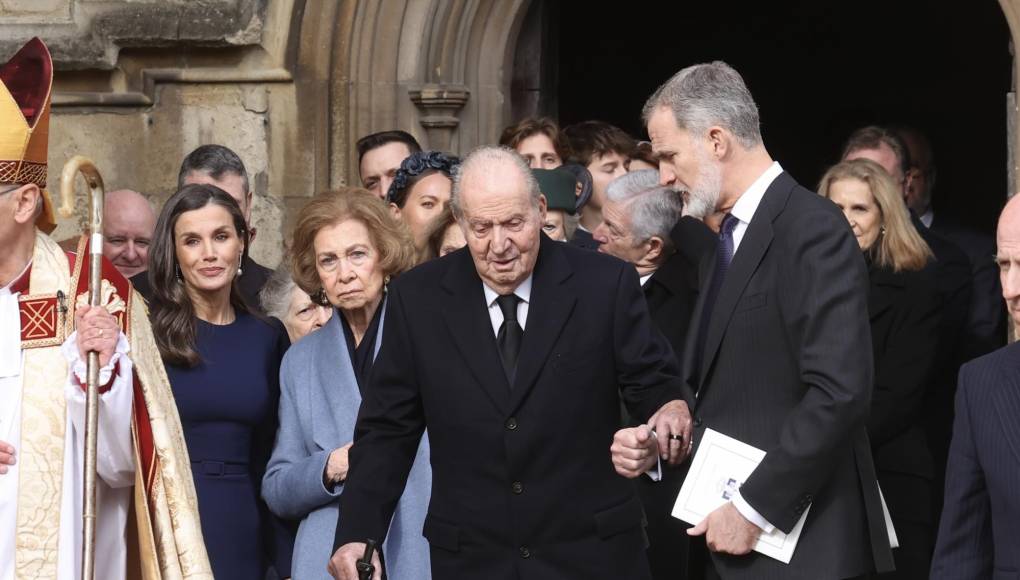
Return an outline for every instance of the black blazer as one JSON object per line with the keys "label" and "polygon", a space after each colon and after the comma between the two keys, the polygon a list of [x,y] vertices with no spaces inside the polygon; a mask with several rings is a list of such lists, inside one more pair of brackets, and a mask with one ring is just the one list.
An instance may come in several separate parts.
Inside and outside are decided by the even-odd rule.
{"label": "black blazer", "polygon": [[664,403],[683,396],[674,356],[650,320],[633,266],[611,257],[553,241],[542,235],[514,387],[509,386],[500,361],[480,281],[467,248],[424,264],[398,278],[390,287],[384,334],[388,337],[379,354],[360,410],[338,522],[336,544],[383,538],[413,460],[422,432],[428,427],[433,473],[432,495],[423,532],[430,543],[433,578],[540,579],[595,579],[648,578],[641,507],[631,482],[615,473],[608,448],[619,426],[621,394],[633,416],[645,420]]}
{"label": "black blazer", "polygon": [[940,235],[957,246],[966,256],[970,262],[973,290],[967,328],[966,361],[985,354],[1005,345],[1007,340],[1007,313],[1002,299],[998,268],[994,258],[996,251],[995,240],[990,236],[965,227],[937,213],[931,224],[930,230]]}
{"label": "black blazer", "polygon": [[599,244],[593,238],[593,234],[578,227],[568,243],[573,246],[588,250],[598,250]]}
{"label": "black blazer", "polygon": [[938,345],[938,327],[940,319],[940,305],[937,294],[934,262],[920,271],[895,271],[873,265],[869,267],[870,285],[868,302],[874,359],[875,377],[868,431],[879,481],[893,519],[903,519],[919,523],[931,524],[931,482],[933,475],[932,459],[922,422],[923,397],[930,383]]}
{"label": "black blazer", "polygon": [[966,364],[961,370],[956,398],[956,410],[946,483],[945,500],[931,573],[932,580],[953,580],[965,578],[1017,578],[1020,573],[1020,467],[1020,345],[1015,343]]}
{"label": "black blazer", "polygon": [[[663,262],[643,287],[652,320],[670,343],[675,353],[682,354],[699,292],[700,280],[699,273],[703,259],[714,254],[717,238],[703,222],[683,216],[673,228],[671,236],[676,251]],[[687,464],[674,467],[662,464],[662,480],[655,482],[644,476],[637,478],[636,483],[648,520],[649,547],[647,553],[653,576],[656,580],[685,578],[687,574],[686,549],[687,545],[686,524],[672,516],[671,512],[685,476]]]}
{"label": "black blazer", "polygon": [[[696,333],[686,342],[684,371],[690,388],[698,393],[694,413],[696,445],[706,426],[766,451],[767,456],[740,489],[744,499],[768,521],[783,531],[790,531],[808,505],[812,505],[795,554],[788,565],[755,553],[738,557],[711,555],[723,579],[846,578],[893,567],[866,428],[873,379],[871,341],[867,309],[867,275],[865,261],[844,217],[834,204],[800,186],[785,172],[771,183],[742,239],[721,288],[706,333],[699,374],[695,377]],[[691,326],[698,329],[704,306],[703,292]]]}
{"label": "black blazer", "polygon": [[693,218],[683,216],[673,228],[671,235],[676,251],[664,261],[644,285],[643,289],[652,319],[670,343],[678,357],[682,354],[691,319],[697,299],[700,285],[699,270],[704,259],[714,253],[717,238],[704,223]]}

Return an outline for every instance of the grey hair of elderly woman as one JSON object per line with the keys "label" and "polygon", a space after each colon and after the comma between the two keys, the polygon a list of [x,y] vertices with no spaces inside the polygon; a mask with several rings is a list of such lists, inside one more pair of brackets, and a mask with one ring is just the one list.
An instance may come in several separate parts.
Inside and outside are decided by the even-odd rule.
{"label": "grey hair of elderly woman", "polygon": [[606,195],[609,200],[618,203],[630,216],[632,237],[638,243],[642,243],[653,237],[659,237],[663,242],[665,255],[674,250],[670,233],[682,214],[683,204],[680,196],[674,189],[659,184],[659,173],[655,170],[640,170],[628,173],[613,180],[607,187]]}
{"label": "grey hair of elderly woman", "polygon": [[291,299],[291,293],[297,286],[292,276],[290,260],[285,258],[271,275],[259,293],[259,299],[263,309],[267,315],[283,321],[287,315]]}

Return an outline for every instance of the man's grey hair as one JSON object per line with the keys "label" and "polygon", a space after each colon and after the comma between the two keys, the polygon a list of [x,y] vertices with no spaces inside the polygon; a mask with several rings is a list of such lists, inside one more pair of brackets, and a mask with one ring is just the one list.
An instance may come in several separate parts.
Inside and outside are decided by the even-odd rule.
{"label": "man's grey hair", "polygon": [[652,114],[662,107],[670,109],[679,128],[698,134],[705,132],[712,126],[720,126],[730,131],[746,149],[761,145],[760,121],[758,109],[741,75],[727,63],[720,61],[695,65],[682,69],[654,92],[643,108],[643,118],[646,126]]}
{"label": "man's grey hair", "polygon": [[259,299],[265,313],[282,321],[285,320],[290,304],[292,291],[297,287],[292,275],[290,260],[285,259],[271,275],[259,293]]}
{"label": "man's grey hair", "polygon": [[474,149],[463,158],[460,164],[454,171],[452,175],[452,190],[449,204],[454,216],[459,220],[463,218],[462,208],[460,199],[464,176],[472,172],[489,171],[495,166],[508,164],[517,169],[527,188],[529,196],[534,206],[538,208],[541,195],[540,188],[526,160],[519,153],[507,147],[486,145]]}
{"label": "man's grey hair", "polygon": [[667,253],[673,250],[672,239],[670,233],[682,214],[683,205],[680,195],[673,188],[659,185],[659,171],[651,169],[630,172],[613,180],[607,187],[606,195],[609,200],[620,204],[622,209],[630,216],[632,237],[640,244],[655,236],[662,239]]}

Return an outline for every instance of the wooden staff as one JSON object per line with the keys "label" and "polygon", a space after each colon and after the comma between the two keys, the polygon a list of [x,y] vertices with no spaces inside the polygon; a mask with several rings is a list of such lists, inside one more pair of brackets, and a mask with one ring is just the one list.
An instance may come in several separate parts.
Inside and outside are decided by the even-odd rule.
{"label": "wooden staff", "polygon": [[[93,580],[95,566],[96,522],[97,446],[98,440],[99,382],[99,353],[91,350],[87,355],[86,411],[85,434],[82,569],[81,580]],[[105,194],[103,181],[93,162],[84,156],[75,156],[65,164],[61,177],[61,215],[67,219],[74,214],[74,182],[79,172],[83,175],[89,190],[89,227],[90,243],[89,268],[89,306],[98,307],[101,299],[103,210]]]}

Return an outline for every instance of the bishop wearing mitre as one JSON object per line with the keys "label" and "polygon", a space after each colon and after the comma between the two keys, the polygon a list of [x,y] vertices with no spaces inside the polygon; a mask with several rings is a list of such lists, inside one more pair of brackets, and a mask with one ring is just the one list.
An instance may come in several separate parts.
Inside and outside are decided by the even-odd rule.
{"label": "bishop wearing mitre", "polygon": [[81,574],[86,352],[98,351],[101,368],[97,468],[96,579],[212,579],[202,538],[190,466],[177,412],[141,299],[112,265],[103,260],[101,307],[88,307],[90,237],[83,235],[76,252],[65,253],[48,235],[55,227],[53,206],[46,190],[48,134],[53,67],[49,52],[42,40],[32,39],[0,69],[0,580],[48,579],[77,580]]}

